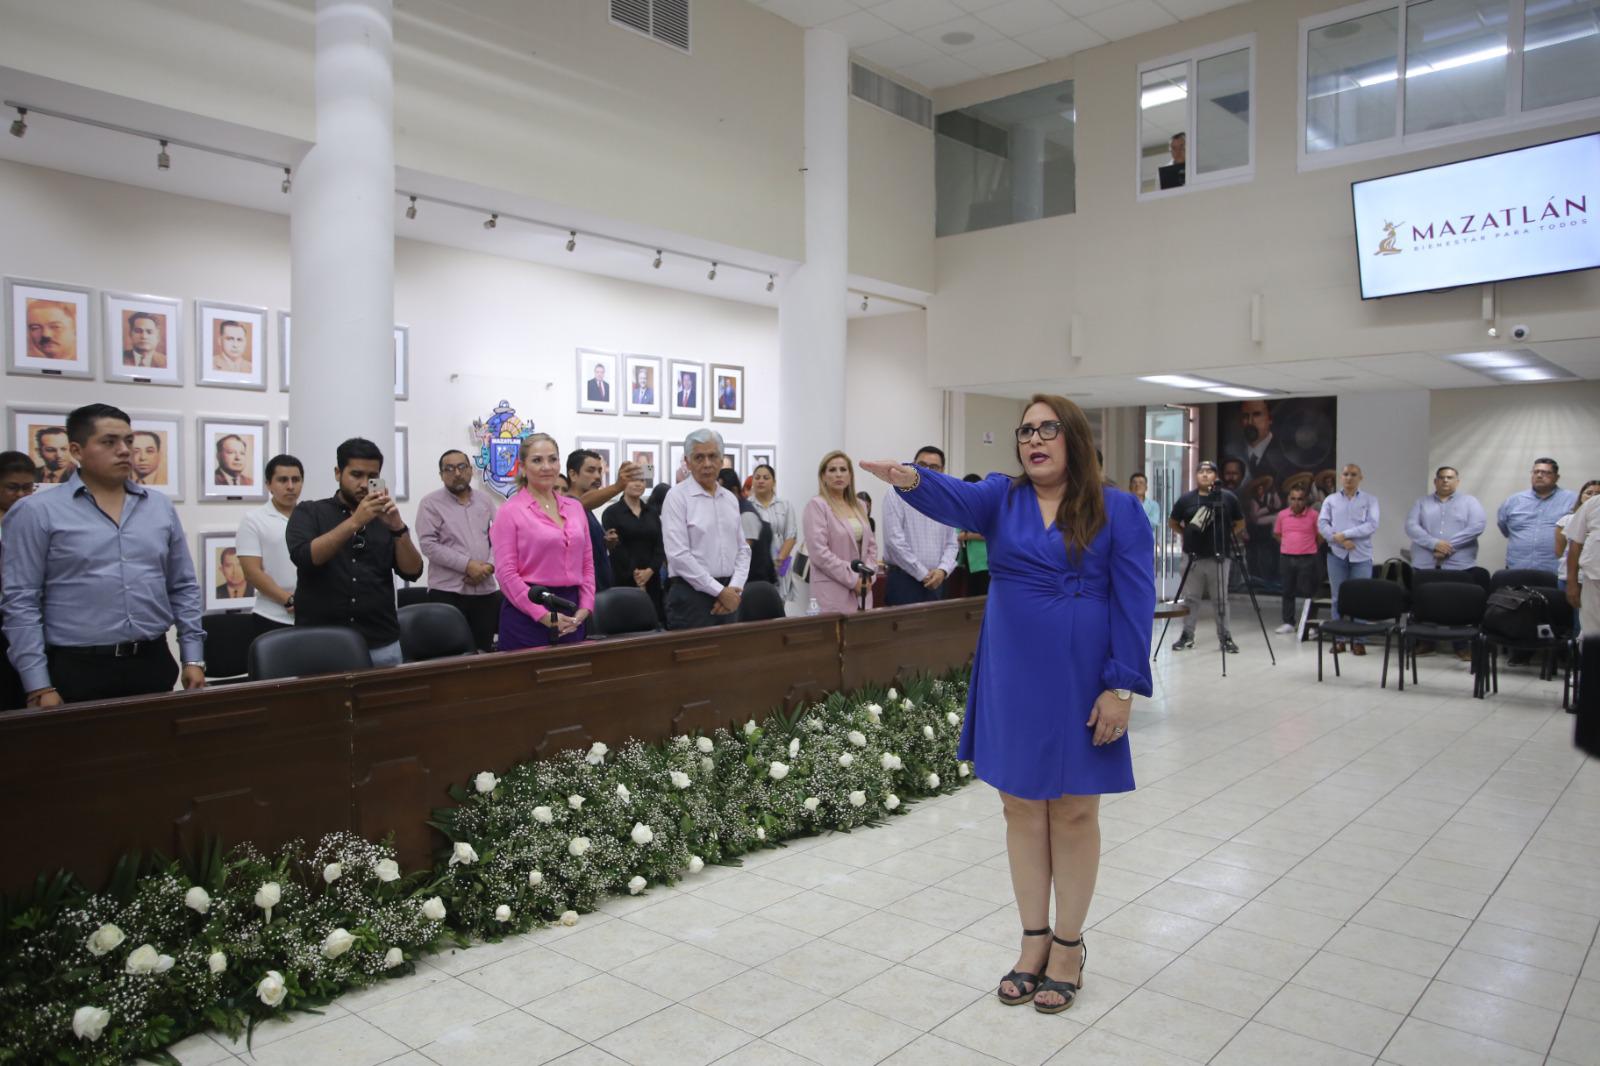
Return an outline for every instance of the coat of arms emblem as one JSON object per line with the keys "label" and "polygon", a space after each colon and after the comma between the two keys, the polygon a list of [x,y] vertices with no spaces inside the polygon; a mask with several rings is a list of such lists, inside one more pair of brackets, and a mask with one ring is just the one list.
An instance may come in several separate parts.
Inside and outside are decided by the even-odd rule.
{"label": "coat of arms emblem", "polygon": [[487,419],[475,419],[468,433],[479,450],[473,462],[480,470],[484,484],[507,498],[515,492],[521,442],[534,432],[533,422],[521,420],[507,400],[501,400]]}

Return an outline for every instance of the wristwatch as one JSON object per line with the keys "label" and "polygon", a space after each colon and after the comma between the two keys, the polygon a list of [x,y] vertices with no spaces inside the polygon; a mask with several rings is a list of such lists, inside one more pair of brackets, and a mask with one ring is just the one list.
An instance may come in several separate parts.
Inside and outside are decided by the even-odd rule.
{"label": "wristwatch", "polygon": [[1131,700],[1132,694],[1132,690],[1124,688],[1116,688],[1112,690],[1115,697],[1120,700],[1125,701]]}
{"label": "wristwatch", "polygon": [[182,667],[197,667],[204,673],[206,669],[206,664],[204,660],[192,660],[182,662]]}

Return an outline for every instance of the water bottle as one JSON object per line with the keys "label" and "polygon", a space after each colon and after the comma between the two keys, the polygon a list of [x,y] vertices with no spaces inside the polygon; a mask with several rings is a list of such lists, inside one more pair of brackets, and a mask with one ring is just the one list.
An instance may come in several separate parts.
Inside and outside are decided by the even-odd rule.
{"label": "water bottle", "polygon": [[806,612],[806,616],[815,616],[820,614],[820,607],[815,597],[811,597]]}

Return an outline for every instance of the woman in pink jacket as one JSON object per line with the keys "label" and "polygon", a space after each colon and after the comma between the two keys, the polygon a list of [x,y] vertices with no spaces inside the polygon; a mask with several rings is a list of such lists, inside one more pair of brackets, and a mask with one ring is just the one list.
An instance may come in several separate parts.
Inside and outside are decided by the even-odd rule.
{"label": "woman in pink jacket", "polygon": [[[543,433],[526,437],[520,449],[518,482],[521,488],[499,511],[490,530],[495,574],[504,594],[499,623],[499,650],[506,651],[584,641],[586,621],[594,607],[596,584],[588,521],[580,500],[557,492],[561,461],[555,439]],[[557,613],[529,600],[529,586],[542,586],[555,595],[578,605],[573,614]]]}
{"label": "woman in pink jacket", "polygon": [[856,495],[853,473],[854,464],[843,451],[833,451],[826,455],[819,466],[819,494],[808,502],[803,511],[802,528],[810,565],[809,581],[811,594],[823,612],[851,613],[860,610],[860,592],[865,588],[867,606],[872,606],[871,577],[852,570],[851,562],[862,561],[875,573],[878,563],[877,545],[866,514]]}

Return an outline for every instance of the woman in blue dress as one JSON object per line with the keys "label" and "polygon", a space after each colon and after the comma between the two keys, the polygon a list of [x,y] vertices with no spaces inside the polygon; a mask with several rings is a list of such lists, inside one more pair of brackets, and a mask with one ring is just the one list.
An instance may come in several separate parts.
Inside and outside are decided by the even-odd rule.
{"label": "woman in blue dress", "polygon": [[[891,461],[860,464],[898,490],[909,505],[943,523],[983,534],[988,544],[991,585],[971,677],[968,709],[957,755],[1002,793],[1010,868],[1023,929],[1020,959],[997,989],[1002,1002],[1054,1014],[1070,1007],[1084,980],[1082,928],[1093,894],[1100,854],[1099,796],[1134,789],[1127,725],[1133,693],[1152,694],[1148,651],[1155,601],[1152,531],[1138,499],[1103,483],[1090,429],[1082,410],[1062,396],[1036,395],[1015,432],[1021,477],[993,473],[977,484]],[[1055,927],[1049,923],[1051,886],[1055,895]]]}

